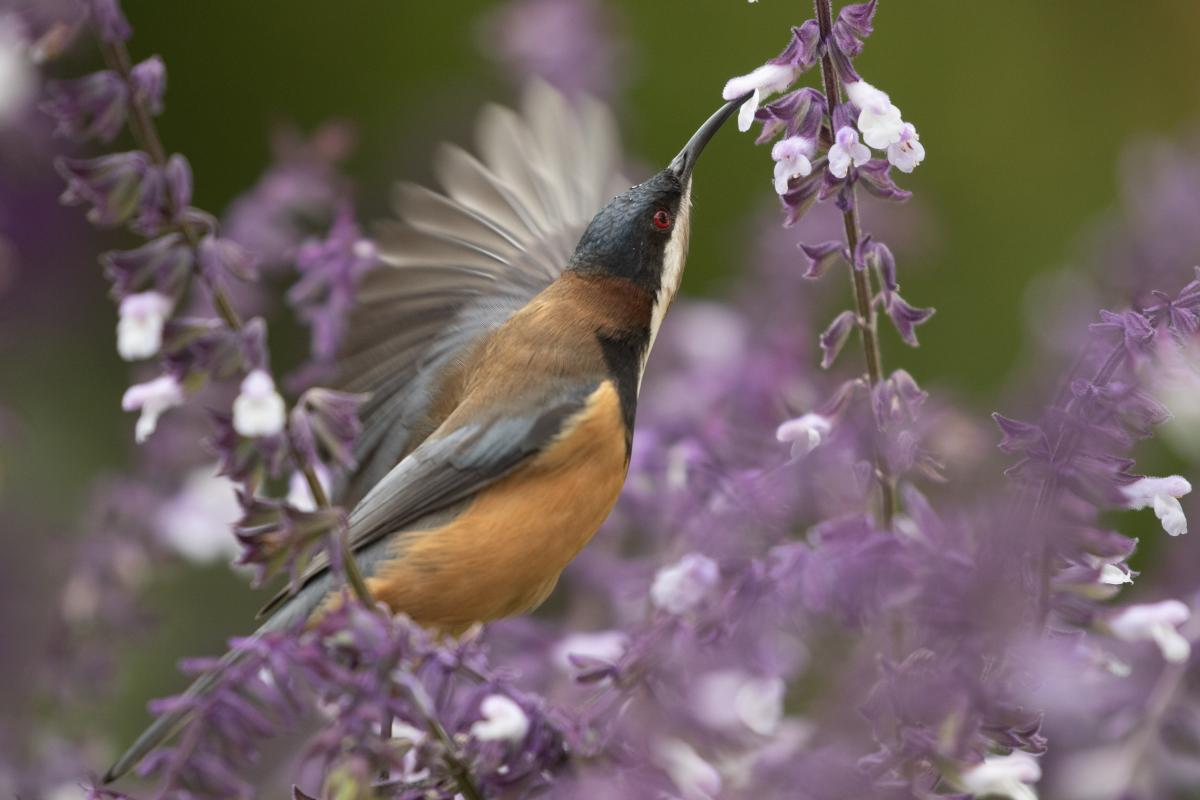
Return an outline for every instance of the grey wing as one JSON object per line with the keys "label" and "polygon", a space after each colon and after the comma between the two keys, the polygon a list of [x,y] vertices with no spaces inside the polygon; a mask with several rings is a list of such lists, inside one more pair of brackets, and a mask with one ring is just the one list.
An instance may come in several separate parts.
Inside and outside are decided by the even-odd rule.
{"label": "grey wing", "polygon": [[526,91],[521,114],[493,105],[483,111],[478,128],[479,159],[454,146],[444,145],[433,162],[443,192],[404,183],[394,193],[398,220],[381,224],[378,233],[385,265],[365,278],[353,313],[340,365],[344,389],[372,395],[361,411],[364,428],[356,449],[357,471],[346,490],[343,502],[356,502],[418,443],[414,436],[436,390],[431,379],[447,361],[500,324],[561,273],[588,222],[622,182],[616,172],[620,148],[609,109],[592,99],[571,103],[543,83]]}
{"label": "grey wing", "polygon": [[[561,388],[553,397],[532,405],[529,413],[496,416],[429,437],[382,478],[353,510],[350,517],[350,546],[356,553],[378,540],[431,514],[468,498],[507,475],[527,459],[533,457],[553,441],[575,415],[584,410],[596,384],[582,383]],[[297,592],[328,569],[328,557],[323,554],[316,557],[298,583]],[[289,587],[278,594],[259,612],[259,616],[275,613],[295,593]]]}

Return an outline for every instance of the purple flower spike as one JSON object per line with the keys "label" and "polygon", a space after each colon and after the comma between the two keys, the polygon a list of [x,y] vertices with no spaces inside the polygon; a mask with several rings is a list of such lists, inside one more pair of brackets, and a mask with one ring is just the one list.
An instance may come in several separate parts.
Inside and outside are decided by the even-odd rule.
{"label": "purple flower spike", "polygon": [[61,158],[56,161],[56,167],[68,184],[60,200],[67,205],[92,205],[86,215],[89,221],[100,227],[114,227],[131,219],[141,208],[146,195],[150,177],[154,171],[148,156],[140,152],[128,152],[87,160]]}
{"label": "purple flower spike", "polygon": [[165,65],[160,56],[154,56],[134,66],[131,72],[131,79],[134,89],[135,97],[150,114],[157,115],[162,113],[167,77]]}
{"label": "purple flower spike", "polygon": [[58,81],[51,83],[48,89],[49,99],[41,105],[42,110],[56,120],[55,134],[81,141],[97,139],[103,142],[110,142],[121,132],[126,120],[128,108],[128,89],[124,81],[114,72],[105,70],[73,81]]}
{"label": "purple flower spike", "polygon": [[821,362],[821,367],[827,369],[832,365],[851,334],[858,316],[852,311],[842,311],[833,321],[820,336],[820,345],[823,355]]}
{"label": "purple flower spike", "polygon": [[87,0],[91,17],[101,39],[106,42],[113,44],[128,41],[132,35],[132,29],[120,6],[119,0]]}
{"label": "purple flower spike", "polygon": [[324,240],[305,242],[296,258],[296,267],[302,276],[288,293],[288,301],[312,330],[312,352],[318,362],[327,363],[337,355],[343,333],[346,315],[352,305],[359,280],[379,263],[375,244],[362,236],[349,208],[343,206]]}

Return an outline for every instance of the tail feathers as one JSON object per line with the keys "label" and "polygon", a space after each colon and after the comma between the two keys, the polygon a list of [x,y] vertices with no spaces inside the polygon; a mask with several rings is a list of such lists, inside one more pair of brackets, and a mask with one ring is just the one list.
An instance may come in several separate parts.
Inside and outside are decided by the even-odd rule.
{"label": "tail feathers", "polygon": [[[108,784],[117,780],[127,773],[152,751],[179,732],[190,719],[190,712],[186,708],[162,715],[146,729],[104,775],[103,783]],[[295,595],[270,619],[254,632],[251,638],[257,638],[267,633],[284,630],[304,622],[323,598],[327,588],[328,580],[317,580]],[[212,691],[225,671],[245,657],[247,651],[240,648],[228,652],[213,669],[198,677],[185,692],[184,697],[192,699],[201,697]]]}

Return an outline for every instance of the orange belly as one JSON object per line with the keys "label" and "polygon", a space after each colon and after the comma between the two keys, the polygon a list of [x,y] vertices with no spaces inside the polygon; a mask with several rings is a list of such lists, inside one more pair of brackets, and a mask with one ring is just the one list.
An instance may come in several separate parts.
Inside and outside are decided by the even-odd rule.
{"label": "orange belly", "polygon": [[586,545],[614,506],[625,478],[627,465],[625,432],[617,393],[609,381],[594,391],[585,407],[544,451],[514,472],[483,491],[450,523],[425,531],[405,532],[392,546],[395,557],[378,568],[367,584],[376,598],[423,625],[455,635],[475,623],[531,611],[548,596],[566,565]]}

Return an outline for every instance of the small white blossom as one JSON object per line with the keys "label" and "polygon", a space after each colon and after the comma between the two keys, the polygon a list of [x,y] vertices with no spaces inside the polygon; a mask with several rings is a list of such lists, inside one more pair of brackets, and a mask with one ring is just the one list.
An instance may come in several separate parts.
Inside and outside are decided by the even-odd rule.
{"label": "small white blossom", "polygon": [[724,100],[732,100],[752,91],[752,95],[741,107],[738,114],[738,129],[743,132],[748,131],[753,123],[754,116],[762,99],[772,94],[787,89],[796,79],[798,72],[796,68],[788,65],[766,64],[745,75],[734,77],[727,82],[722,93]]}
{"label": "small white blossom", "polygon": [[700,678],[696,686],[694,705],[697,716],[706,724],[715,729],[724,730],[741,726],[761,735],[770,736],[776,732],[783,718],[784,681],[776,677],[757,677],[737,669],[711,671]]}
{"label": "small white blossom", "polygon": [[570,634],[561,640],[554,649],[553,661],[564,672],[570,674],[576,669],[569,659],[571,655],[593,658],[615,664],[622,658],[630,644],[629,637],[621,631],[612,630],[606,631]]}
{"label": "small white blossom", "polygon": [[15,14],[0,15],[0,127],[17,120],[35,97],[37,76],[32,54],[23,24]]}
{"label": "small white blossom", "polygon": [[172,547],[188,560],[199,563],[210,563],[223,559],[229,561],[238,554],[237,541],[230,528],[241,518],[241,509],[233,483],[227,477],[218,476],[215,465],[196,469],[188,475],[178,493],[162,507],[158,515],[158,526],[160,534]]}
{"label": "small white blossom", "polygon": [[172,309],[171,300],[160,293],[153,291],[126,296],[119,305],[119,319],[117,327],[117,351],[125,361],[134,361],[151,357],[157,354],[161,347],[164,324]]}
{"label": "small white blossom", "polygon": [[1127,571],[1113,564],[1102,564],[1099,579],[1102,584],[1109,585],[1120,585],[1133,583],[1132,575]]}
{"label": "small white blossom", "polygon": [[663,739],[655,746],[655,761],[669,776],[678,788],[684,800],[714,800],[722,791],[722,780],[717,770],[702,757],[687,743],[677,739]]}
{"label": "small white blossom", "polygon": [[1027,753],[1017,751],[1007,755],[986,757],[983,762],[963,770],[956,782],[961,789],[979,797],[1000,797],[1012,800],[1037,800],[1037,794],[1031,785],[1041,779],[1041,768],[1036,759]]}
{"label": "small white blossom", "polygon": [[810,158],[815,151],[815,142],[803,137],[795,136],[782,139],[774,144],[771,155],[775,162],[774,173],[774,184],[776,192],[781,195],[786,194],[789,188],[789,181],[794,177],[804,177],[813,173]]}
{"label": "small white blossom", "polygon": [[233,403],[233,425],[238,434],[247,437],[271,436],[280,433],[284,428],[286,412],[284,400],[277,391],[273,380],[269,374],[263,370],[254,370],[248,374],[241,385],[239,394]]}
{"label": "small white blossom", "polygon": [[1164,477],[1144,477],[1122,487],[1122,491],[1127,498],[1126,507],[1135,510],[1151,507],[1167,533],[1172,536],[1187,534],[1187,521],[1178,498],[1185,496],[1191,491],[1191,484],[1181,476],[1172,475]]}
{"label": "small white blossom", "polygon": [[1179,600],[1166,600],[1155,603],[1130,606],[1108,618],[1107,625],[1112,634],[1122,640],[1132,642],[1152,640],[1157,644],[1165,660],[1172,663],[1183,663],[1190,657],[1190,643],[1177,629],[1190,618],[1190,608]]}
{"label": "small white blossom", "polygon": [[830,172],[837,178],[842,179],[847,176],[850,166],[862,166],[870,161],[871,155],[869,148],[860,142],[858,131],[848,126],[842,126],[837,132],[834,145],[830,149],[828,153],[828,160]]}
{"label": "small white blossom", "polygon": [[488,695],[481,703],[480,708],[483,719],[472,724],[470,730],[471,736],[480,741],[497,741],[520,742],[525,738],[529,728],[529,720],[523,709],[513,699],[501,694]]}
{"label": "small white blossom", "polygon": [[138,443],[144,442],[156,429],[158,418],[169,409],[181,405],[185,399],[182,387],[175,378],[165,375],[151,381],[131,386],[125,393],[122,399],[122,408],[126,411],[141,411],[140,416],[135,428],[135,438]]}
{"label": "small white blossom", "polygon": [[810,412],[799,417],[784,422],[777,428],[776,437],[779,442],[792,444],[791,454],[794,459],[812,452],[828,437],[832,430],[832,421],[822,415]]}
{"label": "small white blossom", "polygon": [[[317,505],[305,476],[300,470],[292,473],[289,482],[289,489],[286,500],[287,504],[297,510],[306,512],[315,510]],[[327,497],[330,493],[332,479],[328,469],[322,463],[317,463],[313,469],[317,478]]]}
{"label": "small white blossom", "polygon": [[889,162],[898,169],[906,173],[910,173],[924,160],[925,150],[919,140],[919,136],[914,126],[910,123],[904,123],[898,140],[887,147],[887,157]]}
{"label": "small white blossom", "polygon": [[900,110],[891,102],[888,95],[865,81],[860,80],[845,85],[847,95],[851,102],[861,110],[856,124],[868,146],[883,150],[900,139],[904,124]]}
{"label": "small white blossom", "polygon": [[711,559],[698,553],[689,553],[674,564],[659,569],[655,576],[650,592],[651,599],[655,606],[673,614],[682,614],[697,606],[716,585],[719,579],[719,570],[717,564]]}

